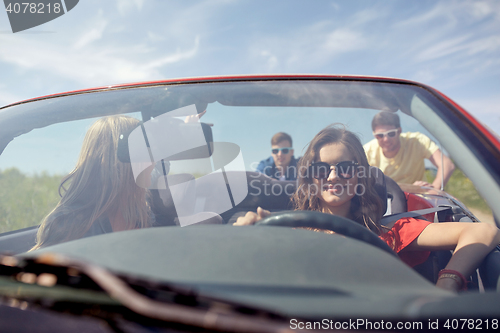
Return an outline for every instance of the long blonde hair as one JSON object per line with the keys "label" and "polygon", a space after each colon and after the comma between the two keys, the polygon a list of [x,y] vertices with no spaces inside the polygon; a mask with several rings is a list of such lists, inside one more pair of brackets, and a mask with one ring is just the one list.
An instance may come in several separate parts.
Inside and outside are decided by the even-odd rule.
{"label": "long blonde hair", "polygon": [[343,144],[352,154],[355,160],[359,165],[359,170],[364,170],[364,173],[358,176],[358,182],[365,191],[362,195],[355,195],[351,200],[349,217],[378,234],[381,234],[381,229],[380,220],[383,214],[382,209],[382,202],[375,189],[375,178],[369,174],[370,167],[362,145],[358,137],[353,133],[345,129],[344,125],[338,124],[334,124],[325,128],[318,133],[309,144],[304,156],[300,160],[298,167],[298,183],[297,190],[292,198],[296,210],[303,210],[322,211],[317,191],[311,194],[311,188],[317,189],[313,185],[313,180],[309,173],[308,168],[312,162],[316,162],[319,157],[319,152],[322,147],[328,144],[337,143]]}
{"label": "long blonde hair", "polygon": [[123,163],[117,160],[117,148],[120,134],[132,130],[140,121],[127,116],[109,116],[97,120],[86,133],[76,166],[62,181],[59,188],[61,199],[57,205],[45,218],[40,225],[36,239],[36,245],[31,250],[75,239],[81,238],[100,217],[112,218],[121,213],[126,225],[122,228],[129,229],[147,227],[150,223],[149,215],[150,211],[146,196],[146,190],[136,185],[130,163]]}

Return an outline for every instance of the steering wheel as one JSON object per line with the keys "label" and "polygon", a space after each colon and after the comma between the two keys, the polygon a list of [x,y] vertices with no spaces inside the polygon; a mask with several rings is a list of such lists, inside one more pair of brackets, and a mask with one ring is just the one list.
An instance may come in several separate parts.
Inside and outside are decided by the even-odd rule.
{"label": "steering wheel", "polygon": [[389,253],[397,257],[397,254],[383,241],[374,233],[365,227],[349,219],[339,216],[312,211],[292,211],[273,214],[255,223],[255,225],[291,227],[293,228],[308,227],[334,231],[345,236],[359,240],[369,244]]}

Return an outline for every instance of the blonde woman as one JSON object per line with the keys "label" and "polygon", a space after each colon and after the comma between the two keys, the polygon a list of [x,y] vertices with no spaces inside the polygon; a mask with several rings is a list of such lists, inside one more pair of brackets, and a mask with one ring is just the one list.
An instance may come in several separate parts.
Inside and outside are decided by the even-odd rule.
{"label": "blonde woman", "polygon": [[[412,218],[402,218],[389,228],[379,225],[383,213],[380,208],[382,205],[373,187],[374,179],[368,175],[369,166],[362,145],[356,135],[338,126],[329,126],[321,131],[313,138],[299,164],[299,173],[298,188],[293,198],[297,210],[310,210],[337,215],[351,219],[373,231],[397,253],[403,261],[412,266],[426,260],[429,250],[453,250],[454,254],[445,269],[440,272],[436,286],[455,291],[467,288],[465,277],[469,276],[479,265],[484,258],[500,241],[500,230],[493,226],[483,223],[433,223]],[[238,219],[235,225],[250,225],[271,214],[259,207],[256,213],[250,212]]]}
{"label": "blonde woman", "polygon": [[37,234],[36,243],[32,250],[84,237],[110,232],[148,227],[152,224],[150,209],[147,200],[147,190],[136,185],[130,163],[123,163],[117,160],[117,148],[120,134],[131,130],[138,125],[139,120],[126,116],[110,116],[99,119],[90,127],[85,136],[81,151],[75,168],[63,179],[59,188],[61,199],[53,211],[48,214],[41,224]]}

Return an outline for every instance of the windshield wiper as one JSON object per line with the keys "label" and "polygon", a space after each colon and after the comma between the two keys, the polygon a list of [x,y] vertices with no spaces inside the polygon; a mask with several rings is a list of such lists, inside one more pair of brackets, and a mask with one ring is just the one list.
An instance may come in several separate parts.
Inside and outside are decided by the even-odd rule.
{"label": "windshield wiper", "polygon": [[[132,318],[137,322],[149,326],[154,322],[201,328],[207,330],[230,332],[293,332],[288,325],[290,318],[269,311],[219,299],[198,293],[192,288],[115,274],[99,266],[54,254],[43,254],[36,257],[24,257],[0,256],[0,278],[11,283],[21,283],[32,288],[18,288],[15,294],[7,294],[1,288],[0,293],[5,298],[12,298],[54,310],[95,316],[112,323],[113,313],[121,312],[120,319]],[[53,291],[63,289],[63,294],[55,295],[46,289],[50,287]],[[93,307],[94,311],[85,311],[85,303]],[[96,302],[101,305],[101,311],[95,311]],[[125,307],[128,316],[122,316]]]}

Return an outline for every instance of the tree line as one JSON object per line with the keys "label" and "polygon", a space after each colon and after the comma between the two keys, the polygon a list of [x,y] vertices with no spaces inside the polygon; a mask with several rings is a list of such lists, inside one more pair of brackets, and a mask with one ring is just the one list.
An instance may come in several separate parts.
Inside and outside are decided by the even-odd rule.
{"label": "tree line", "polygon": [[[43,219],[56,205],[60,199],[58,188],[64,175],[51,175],[45,172],[40,174],[26,175],[16,168],[8,168],[10,169],[0,170],[0,233],[16,230],[40,224]],[[491,211],[484,200],[480,196],[475,189],[472,183],[460,170],[456,169],[445,188],[446,191],[463,202],[466,206],[476,208],[491,215]],[[430,182],[432,180],[432,175],[428,174]]]}
{"label": "tree line", "polygon": [[56,205],[59,201],[58,187],[63,177],[62,175],[51,175],[44,173],[32,175],[26,175],[16,168],[12,168],[0,171],[0,233],[24,228],[40,224],[43,219]]}

